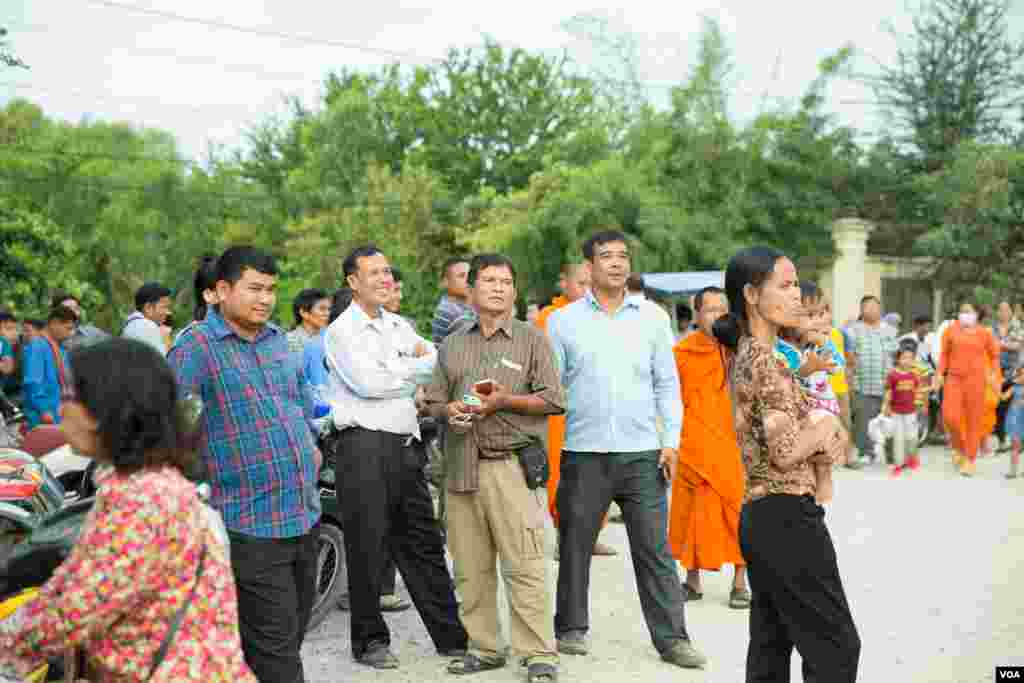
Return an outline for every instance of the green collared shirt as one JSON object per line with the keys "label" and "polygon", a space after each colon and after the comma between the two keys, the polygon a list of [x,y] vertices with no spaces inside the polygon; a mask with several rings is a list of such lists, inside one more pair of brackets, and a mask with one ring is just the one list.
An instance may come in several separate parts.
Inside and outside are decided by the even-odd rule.
{"label": "green collared shirt", "polygon": [[[566,401],[549,342],[543,332],[526,323],[511,318],[502,323],[489,338],[484,336],[477,321],[451,335],[442,346],[432,380],[426,391],[426,400],[430,405],[443,404],[462,399],[477,381],[492,379],[512,395],[538,395],[552,406],[551,414],[564,413]],[[524,415],[507,411],[500,411],[473,423],[472,430],[462,435],[449,430],[445,436],[445,453],[448,490],[456,493],[477,491],[478,486],[478,467],[480,459],[507,457],[535,440],[546,440],[546,415]]]}

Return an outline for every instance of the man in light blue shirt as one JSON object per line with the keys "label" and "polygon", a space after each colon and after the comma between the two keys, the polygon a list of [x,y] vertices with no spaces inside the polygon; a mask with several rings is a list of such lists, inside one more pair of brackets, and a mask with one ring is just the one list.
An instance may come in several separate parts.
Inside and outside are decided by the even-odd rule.
{"label": "man in light blue shirt", "polygon": [[560,559],[555,626],[559,650],[565,654],[587,655],[588,597],[591,556],[605,512],[613,499],[621,508],[629,536],[640,601],[656,649],[665,661],[686,668],[700,668],[707,660],[692,644],[685,627],[684,600],[679,574],[667,544],[667,489],[674,474],[682,420],[682,401],[672,348],[674,341],[667,315],[654,303],[625,294],[631,268],[627,239],[620,231],[604,231],[591,236],[583,246],[583,256],[591,270],[591,291],[583,298],[554,313],[547,325],[568,398],[565,440],[558,497]]}

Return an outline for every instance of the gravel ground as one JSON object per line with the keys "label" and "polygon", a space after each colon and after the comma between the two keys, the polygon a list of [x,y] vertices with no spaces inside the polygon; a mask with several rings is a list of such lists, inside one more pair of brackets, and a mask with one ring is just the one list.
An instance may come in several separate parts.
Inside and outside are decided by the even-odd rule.
{"label": "gravel ground", "polygon": [[[923,468],[906,479],[892,480],[878,464],[857,473],[842,469],[836,472],[836,500],[826,515],[839,554],[839,565],[863,643],[859,681],[987,683],[994,680],[994,666],[1024,664],[1024,478],[1006,481],[1007,456],[979,460],[978,475],[970,481],[955,475],[942,448],[927,449]],[[704,600],[687,605],[688,626],[696,643],[712,660],[705,672],[680,671],[662,663],[651,645],[639,606],[624,526],[612,523],[601,537],[620,550],[620,556],[594,559],[591,588],[591,657],[562,657],[560,680],[619,683],[676,680],[735,683],[744,679],[744,660],[748,640],[746,612],[729,610],[726,606],[732,571],[704,575]],[[309,683],[348,681],[450,681],[414,609],[387,617],[401,669],[381,673],[354,664],[349,653],[347,612],[337,612],[307,638],[303,653]],[[503,682],[524,680],[523,670],[512,664],[504,670],[476,676],[473,680]],[[793,681],[800,681],[799,656],[794,656]]]}

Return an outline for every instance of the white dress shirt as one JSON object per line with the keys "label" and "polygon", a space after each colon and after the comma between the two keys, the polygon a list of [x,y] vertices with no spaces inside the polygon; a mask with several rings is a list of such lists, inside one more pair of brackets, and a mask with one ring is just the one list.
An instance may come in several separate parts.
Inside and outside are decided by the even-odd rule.
{"label": "white dress shirt", "polygon": [[[354,427],[420,437],[414,396],[417,385],[430,383],[438,354],[432,343],[419,336],[405,319],[381,309],[379,317],[371,319],[359,304],[354,303],[326,330],[325,341],[326,360],[330,371],[324,398],[330,406],[335,425],[339,429]],[[414,355],[416,347],[422,343],[427,347],[428,353],[418,359]]]}

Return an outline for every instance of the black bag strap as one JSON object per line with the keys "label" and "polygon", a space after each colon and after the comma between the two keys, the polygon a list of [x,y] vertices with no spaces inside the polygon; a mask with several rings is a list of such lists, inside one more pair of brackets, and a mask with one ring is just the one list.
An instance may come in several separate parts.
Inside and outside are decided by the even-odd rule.
{"label": "black bag strap", "polygon": [[177,611],[173,618],[169,629],[155,655],[148,674],[146,680],[150,680],[165,658],[177,632],[180,628],[188,608],[192,602],[204,571],[204,562],[207,552],[207,546],[204,542],[200,555],[195,581],[186,600]]}

